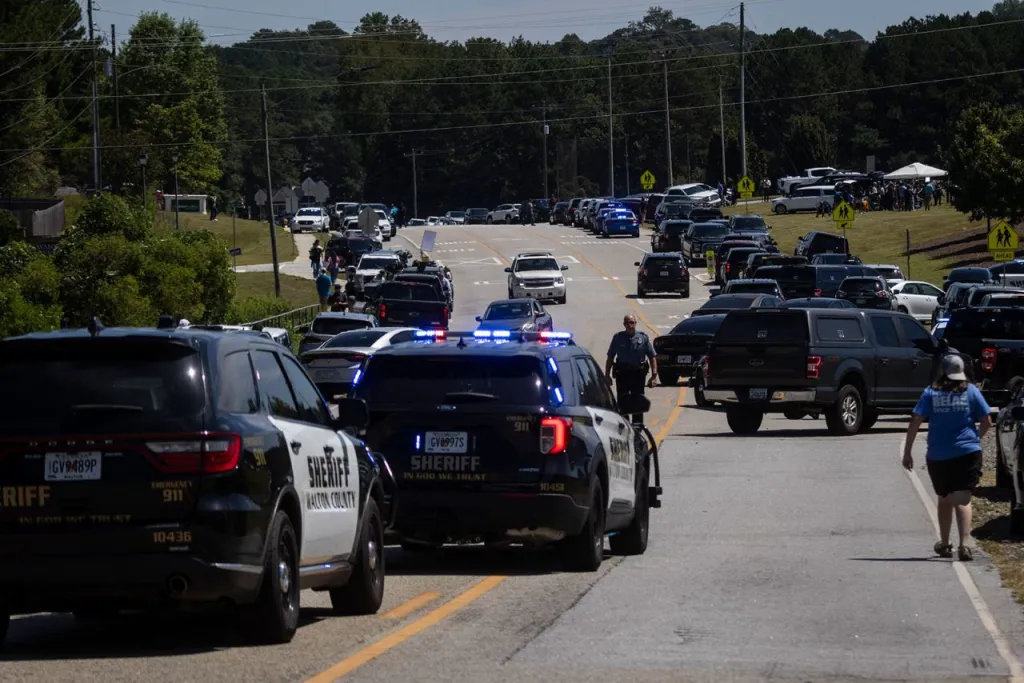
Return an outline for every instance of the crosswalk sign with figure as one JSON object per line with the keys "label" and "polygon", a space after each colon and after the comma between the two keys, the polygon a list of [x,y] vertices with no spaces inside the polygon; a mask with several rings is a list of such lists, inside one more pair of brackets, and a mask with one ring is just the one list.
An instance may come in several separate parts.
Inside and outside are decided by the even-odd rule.
{"label": "crosswalk sign with figure", "polygon": [[645,172],[641,175],[640,179],[641,185],[645,190],[649,190],[653,188],[655,184],[656,180],[654,174],[649,170],[645,170]]}
{"label": "crosswalk sign with figure", "polygon": [[838,229],[846,230],[852,226],[855,219],[855,210],[849,203],[844,200],[840,200],[833,209],[832,214],[832,219]]}
{"label": "crosswalk sign with figure", "polygon": [[738,193],[741,199],[750,199],[757,188],[753,180],[747,176],[743,176],[737,184]]}
{"label": "crosswalk sign with figure", "polygon": [[1005,221],[1001,221],[992,228],[988,235],[988,249],[993,255],[993,260],[998,261],[1008,261],[1013,260],[1019,243],[1019,237],[1017,233],[1010,224]]}

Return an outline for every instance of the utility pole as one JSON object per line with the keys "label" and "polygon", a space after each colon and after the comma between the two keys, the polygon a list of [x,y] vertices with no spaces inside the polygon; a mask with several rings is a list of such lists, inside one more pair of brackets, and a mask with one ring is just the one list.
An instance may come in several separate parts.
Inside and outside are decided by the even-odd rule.
{"label": "utility pole", "polygon": [[722,176],[721,183],[724,187],[728,184],[727,179],[726,154],[726,148],[724,122],[724,101],[722,91],[721,77],[720,80],[719,86],[720,104],[720,126],[722,157]]}
{"label": "utility pole", "polygon": [[671,138],[671,129],[670,106],[669,97],[667,59],[663,63],[664,97],[665,114],[667,169],[668,186],[674,185],[673,176],[672,147]]}
{"label": "utility pole", "polygon": [[276,233],[276,227],[274,223],[273,200],[269,138],[269,120],[266,98],[266,91],[265,84],[261,84],[262,115],[265,141],[265,151],[267,170],[267,199],[269,207],[268,216],[270,227],[275,296],[279,298],[281,296],[279,262]]}
{"label": "utility pole", "polygon": [[119,105],[118,67],[117,60],[116,25],[111,23],[112,68],[113,84],[114,88],[115,118],[116,129],[119,135],[121,131]]}
{"label": "utility pole", "polygon": [[624,149],[625,176],[626,180],[626,195],[630,196],[630,178],[629,155],[629,139],[628,130],[624,130],[624,136],[625,140]]}
{"label": "utility pole", "polygon": [[417,156],[418,156],[416,148],[413,148],[410,154],[405,154],[404,157],[412,159],[413,189],[414,197],[413,196],[414,208],[414,218],[418,218],[418,184],[417,161]]}
{"label": "utility pole", "polygon": [[745,5],[742,1],[740,4],[740,54],[741,58],[740,67],[740,132],[741,164],[742,176],[747,176],[747,170],[746,135],[745,116]]}
{"label": "utility pole", "polygon": [[546,199],[550,197],[549,188],[548,150],[547,141],[549,133],[549,128],[547,118],[549,107],[544,100],[541,105],[534,105],[533,108],[542,110],[543,157],[544,173],[544,196]]}
{"label": "utility pole", "polygon": [[94,191],[99,192],[101,188],[100,183],[99,132],[98,97],[98,77],[96,63],[96,49],[93,16],[93,0],[87,0],[87,9],[88,31],[92,52],[91,112],[92,116],[92,151]]}
{"label": "utility pole", "polygon": [[612,60],[610,51],[607,56],[608,88],[608,132],[609,138],[608,142],[609,160],[609,196],[614,198],[615,194],[614,177],[615,179],[614,166],[614,145],[613,122],[612,85]]}

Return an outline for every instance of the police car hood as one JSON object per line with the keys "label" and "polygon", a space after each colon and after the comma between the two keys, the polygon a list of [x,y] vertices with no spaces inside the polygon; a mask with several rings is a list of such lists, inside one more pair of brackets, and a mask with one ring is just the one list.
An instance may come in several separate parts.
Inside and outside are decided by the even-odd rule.
{"label": "police car hood", "polygon": [[517,278],[523,280],[550,279],[563,276],[561,270],[531,270],[527,271],[516,271],[513,275]]}

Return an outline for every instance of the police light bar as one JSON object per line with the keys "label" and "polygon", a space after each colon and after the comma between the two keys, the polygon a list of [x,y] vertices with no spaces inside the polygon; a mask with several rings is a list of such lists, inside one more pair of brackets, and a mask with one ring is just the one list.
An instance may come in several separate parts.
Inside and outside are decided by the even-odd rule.
{"label": "police light bar", "polygon": [[420,338],[443,340],[449,340],[470,339],[479,342],[493,341],[504,342],[510,341],[525,342],[556,342],[572,344],[574,339],[572,332],[558,331],[534,331],[496,330],[478,330],[472,331],[434,330],[417,332],[416,336]]}
{"label": "police light bar", "polygon": [[418,338],[445,338],[447,334],[447,331],[442,329],[435,329],[431,330],[419,330],[414,334]]}
{"label": "police light bar", "polygon": [[571,340],[573,337],[572,333],[568,332],[542,331],[539,334],[541,339],[546,340]]}
{"label": "police light bar", "polygon": [[512,334],[510,330],[477,330],[473,332],[473,337],[480,339],[510,339]]}

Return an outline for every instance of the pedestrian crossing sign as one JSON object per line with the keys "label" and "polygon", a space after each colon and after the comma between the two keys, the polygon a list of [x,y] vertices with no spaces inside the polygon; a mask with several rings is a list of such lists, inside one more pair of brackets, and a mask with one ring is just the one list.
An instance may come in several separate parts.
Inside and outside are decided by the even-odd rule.
{"label": "pedestrian crossing sign", "polygon": [[844,200],[840,200],[835,206],[832,213],[832,221],[844,229],[851,227],[855,219],[855,212],[852,206]]}
{"label": "pedestrian crossing sign", "polygon": [[[995,255],[995,260],[1002,261],[1012,260],[1015,253],[1018,247],[1019,237],[1016,231],[1005,221],[1001,221],[992,228],[988,235],[988,250]],[[1010,254],[1008,258],[1006,256],[1006,251]]]}
{"label": "pedestrian crossing sign", "polygon": [[652,190],[655,184],[656,179],[653,173],[649,170],[645,170],[640,179],[641,186],[646,190]]}
{"label": "pedestrian crossing sign", "polygon": [[738,193],[741,199],[750,199],[753,195],[756,189],[756,186],[753,180],[747,176],[743,176],[737,184]]}

